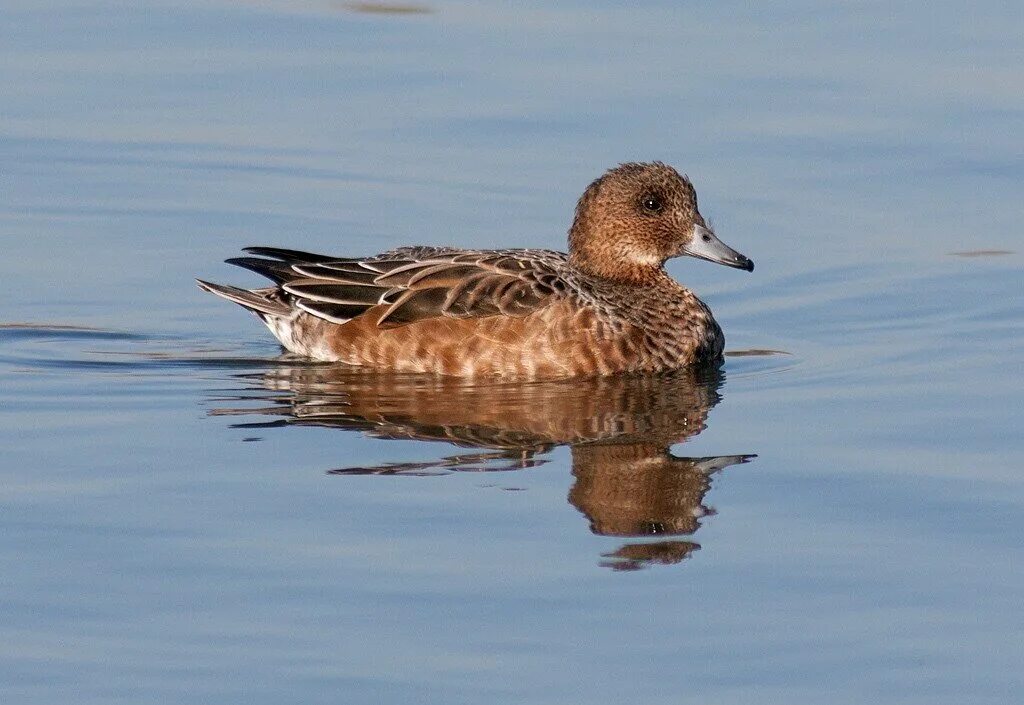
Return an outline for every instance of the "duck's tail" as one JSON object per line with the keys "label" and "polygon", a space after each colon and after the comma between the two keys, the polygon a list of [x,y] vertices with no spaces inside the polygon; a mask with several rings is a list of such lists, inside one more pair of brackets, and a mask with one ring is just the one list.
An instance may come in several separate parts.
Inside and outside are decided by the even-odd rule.
{"label": "duck's tail", "polygon": [[261,289],[249,290],[227,285],[221,285],[197,279],[198,286],[203,290],[233,302],[251,311],[265,321],[269,318],[288,318],[292,312],[292,308],[281,299],[279,288],[271,287]]}

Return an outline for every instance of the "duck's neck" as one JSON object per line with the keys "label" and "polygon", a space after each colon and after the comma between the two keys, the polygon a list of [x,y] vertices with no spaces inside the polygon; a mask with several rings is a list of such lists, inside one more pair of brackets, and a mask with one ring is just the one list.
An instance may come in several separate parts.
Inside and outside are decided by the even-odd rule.
{"label": "duck's neck", "polygon": [[569,260],[571,265],[583,273],[618,284],[635,285],[639,286],[650,285],[669,277],[663,266],[663,261],[655,258],[647,260],[630,256],[624,256],[613,251],[591,252],[584,248],[570,250]]}
{"label": "duck's neck", "polygon": [[586,193],[578,207],[574,221],[568,235],[570,263],[581,272],[610,281],[624,284],[647,285],[667,276],[663,267],[666,258],[653,243],[637,237],[635,233],[619,228],[613,223],[595,223],[591,209],[585,207]]}

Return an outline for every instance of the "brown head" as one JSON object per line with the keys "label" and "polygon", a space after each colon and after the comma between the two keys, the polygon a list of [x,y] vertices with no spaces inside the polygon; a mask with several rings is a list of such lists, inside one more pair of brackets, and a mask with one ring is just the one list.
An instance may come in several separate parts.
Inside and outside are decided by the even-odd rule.
{"label": "brown head", "polygon": [[689,180],[671,167],[659,162],[646,163],[627,163],[610,170],[589,185],[578,202],[574,221],[569,233],[569,252],[572,263],[580,269],[594,275],[623,282],[645,282],[659,275],[666,260],[675,256],[687,255],[751,271],[754,265],[749,259],[722,243],[708,226],[698,210],[695,190]]}

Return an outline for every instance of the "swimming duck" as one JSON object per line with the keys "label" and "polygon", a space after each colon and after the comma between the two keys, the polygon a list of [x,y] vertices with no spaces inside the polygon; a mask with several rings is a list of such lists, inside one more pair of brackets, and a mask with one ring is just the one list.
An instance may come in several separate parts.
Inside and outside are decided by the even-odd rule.
{"label": "swimming duck", "polygon": [[692,292],[672,279],[663,268],[667,259],[684,254],[752,272],[754,263],[719,240],[699,212],[692,182],[664,163],[624,163],[591,182],[578,202],[568,240],[568,253],[537,249],[476,250],[425,246],[404,247],[366,258],[341,258],[272,247],[244,248],[251,256],[225,260],[271,279],[273,287],[249,290],[197,280],[201,288],[245,307],[260,318],[289,352],[319,360],[389,371],[448,375],[544,378],[666,371],[721,359],[725,336],[706,305]]}

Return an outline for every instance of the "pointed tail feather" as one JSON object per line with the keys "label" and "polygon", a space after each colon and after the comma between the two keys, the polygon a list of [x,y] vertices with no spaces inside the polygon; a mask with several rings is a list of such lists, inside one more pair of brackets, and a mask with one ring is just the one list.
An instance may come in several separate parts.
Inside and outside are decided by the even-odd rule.
{"label": "pointed tail feather", "polygon": [[291,308],[281,301],[273,296],[277,292],[277,288],[272,288],[257,290],[249,290],[227,285],[220,285],[197,279],[198,286],[203,290],[233,302],[260,315],[267,315],[275,317],[288,317],[291,313]]}
{"label": "pointed tail feather", "polygon": [[241,267],[257,273],[271,280],[278,285],[301,276],[287,263],[277,260],[253,257],[238,257],[225,260],[226,263]]}
{"label": "pointed tail feather", "polygon": [[260,256],[273,258],[283,262],[291,264],[296,263],[319,263],[335,261],[343,258],[295,250],[273,247],[252,246],[243,248],[243,251]]}

